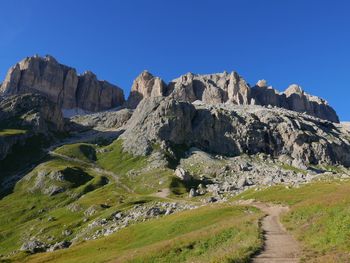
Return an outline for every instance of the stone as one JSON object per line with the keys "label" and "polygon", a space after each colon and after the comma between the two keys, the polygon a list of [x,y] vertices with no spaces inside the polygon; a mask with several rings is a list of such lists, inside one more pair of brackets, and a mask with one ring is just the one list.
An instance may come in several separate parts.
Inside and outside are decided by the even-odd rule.
{"label": "stone", "polygon": [[238,180],[237,184],[237,188],[240,189],[247,185],[247,181],[246,178],[242,178]]}
{"label": "stone", "polygon": [[124,100],[123,90],[118,87],[111,84],[106,81],[100,81],[92,72],[88,71],[81,75],[78,75],[75,69],[58,63],[53,57],[49,56],[41,57],[36,56],[32,57],[28,57],[18,63],[9,70],[5,79],[0,88],[0,94],[5,95],[10,95],[30,93],[38,93],[43,95],[63,109],[73,109],[77,108],[91,112],[94,112],[114,108],[123,104]]}
{"label": "stone", "polygon": [[191,180],[191,176],[188,174],[189,173],[182,168],[180,167],[178,168],[176,168],[175,172],[175,176],[184,181],[189,181]]}
{"label": "stone", "polygon": [[53,196],[66,191],[66,189],[60,186],[54,185],[50,185],[48,188],[44,189],[43,188],[43,193],[49,196]]}
{"label": "stone", "polygon": [[115,129],[119,128],[126,124],[132,115],[133,111],[129,109],[120,109],[118,110],[113,110],[96,113],[90,114],[80,115],[76,115],[70,118],[70,123],[71,127],[70,130],[79,130],[82,126],[85,130],[87,126],[90,127],[104,129],[114,128]]}
{"label": "stone", "polygon": [[189,192],[189,197],[191,198],[197,196],[196,190],[193,188],[191,188]]}
{"label": "stone", "polygon": [[64,236],[68,236],[72,235],[73,231],[72,233],[72,230],[68,229],[64,230],[62,233]]}
{"label": "stone", "polygon": [[22,244],[20,250],[23,251],[29,252],[33,254],[33,253],[44,252],[46,250],[47,246],[47,245],[40,241],[36,240],[31,240],[33,241],[28,241]]}
{"label": "stone", "polygon": [[58,242],[53,245],[50,247],[49,247],[47,251],[51,252],[54,251],[62,249],[69,248],[71,244],[71,242],[65,240],[65,241]]}

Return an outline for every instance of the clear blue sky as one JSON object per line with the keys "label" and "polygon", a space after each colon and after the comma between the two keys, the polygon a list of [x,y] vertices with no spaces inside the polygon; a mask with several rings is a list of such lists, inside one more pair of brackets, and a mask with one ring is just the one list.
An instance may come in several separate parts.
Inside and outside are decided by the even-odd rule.
{"label": "clear blue sky", "polygon": [[36,54],[51,54],[62,63],[75,67],[80,72],[88,69],[94,71],[100,79],[105,79],[120,86],[128,94],[133,80],[142,70],[146,69],[168,81],[186,72],[207,73],[236,70],[251,84],[262,78],[279,90],[284,90],[290,83],[298,83],[308,92],[325,98],[337,111],[342,120],[350,120],[350,14],[350,1],[344,0],[175,0],[83,0],[61,0],[57,1],[37,0],[2,0],[0,4],[0,78],[3,79],[9,67],[24,57]]}

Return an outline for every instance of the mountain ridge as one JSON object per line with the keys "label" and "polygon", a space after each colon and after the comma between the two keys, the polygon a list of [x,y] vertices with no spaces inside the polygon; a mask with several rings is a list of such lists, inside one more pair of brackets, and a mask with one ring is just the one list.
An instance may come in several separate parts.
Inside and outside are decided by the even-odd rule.
{"label": "mountain ridge", "polygon": [[182,75],[166,84],[160,77],[154,76],[145,69],[134,81],[128,99],[126,100],[122,89],[105,81],[99,81],[94,73],[87,71],[80,75],[77,74],[75,69],[58,63],[56,59],[49,55],[45,57],[34,56],[24,59],[9,70],[5,79],[0,88],[0,94],[5,95],[21,94],[31,92],[38,92],[44,95],[64,109],[80,109],[89,112],[96,112],[111,109],[120,106],[135,108],[143,98],[160,96],[165,97],[170,96],[179,100],[190,102],[200,100],[208,104],[230,103],[240,105],[257,105],[279,107],[299,112],[305,112],[310,115],[338,123],[339,119],[334,109],[324,99],[307,94],[299,85],[291,84],[284,92],[279,92],[270,86],[263,80],[258,81],[257,85],[251,86],[236,71],[210,74],[197,74],[189,73]]}

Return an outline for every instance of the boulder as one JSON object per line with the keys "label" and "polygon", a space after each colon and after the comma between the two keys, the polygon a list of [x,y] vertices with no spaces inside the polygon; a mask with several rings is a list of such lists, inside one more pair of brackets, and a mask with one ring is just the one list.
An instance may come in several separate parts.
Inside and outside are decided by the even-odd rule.
{"label": "boulder", "polygon": [[191,176],[189,175],[187,171],[186,171],[182,168],[177,168],[175,171],[175,176],[179,178],[184,181],[188,181],[191,180]]}
{"label": "boulder", "polygon": [[46,251],[47,245],[40,241],[36,240],[31,240],[33,241],[28,241],[22,244],[22,245],[20,249],[22,251],[30,252],[31,253],[35,253],[42,252]]}
{"label": "boulder", "polygon": [[49,248],[47,251],[51,252],[54,251],[67,248],[71,245],[71,242],[67,241],[60,241],[62,242],[58,242],[53,245],[50,247]]}

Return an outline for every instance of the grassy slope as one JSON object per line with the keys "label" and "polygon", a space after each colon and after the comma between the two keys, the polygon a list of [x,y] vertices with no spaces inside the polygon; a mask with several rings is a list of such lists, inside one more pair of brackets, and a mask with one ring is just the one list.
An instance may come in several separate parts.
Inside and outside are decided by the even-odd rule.
{"label": "grassy slope", "polygon": [[49,253],[33,255],[24,262],[123,262],[228,262],[246,262],[250,255],[261,247],[262,242],[257,223],[262,214],[254,208],[225,206],[204,207],[197,210],[187,211],[128,227],[112,235],[98,240],[82,243],[65,250]]}
{"label": "grassy slope", "polygon": [[[121,180],[132,188],[133,192],[129,192],[112,177],[100,174],[90,166],[86,166],[82,163],[64,160],[60,158],[48,158],[31,172],[33,176],[29,179],[18,182],[13,192],[0,199],[0,211],[7,211],[7,213],[0,213],[0,254],[6,254],[19,248],[28,236],[39,236],[44,243],[50,236],[55,238],[54,242],[68,239],[61,234],[63,230],[70,229],[74,232],[78,231],[96,218],[107,217],[116,210],[128,209],[136,203],[146,203],[160,199],[148,195],[154,193],[163,188],[169,187],[173,177],[171,169],[149,170],[134,177],[129,177],[125,174],[132,168],[142,168],[146,163],[146,158],[134,157],[122,152],[120,140],[106,147],[106,152],[96,154],[97,146],[81,143],[62,146],[55,152],[90,163],[95,163],[120,174]],[[47,186],[53,184],[66,187],[67,191],[51,197],[42,193],[38,190],[30,191],[34,184],[38,173],[44,171],[61,171],[68,175],[63,183],[52,181],[47,174],[45,180]],[[90,207],[95,207],[98,212],[87,222],[83,222],[84,216],[83,212]],[[81,208],[76,212],[72,212],[67,209],[68,204],[73,204]],[[101,208],[101,204],[111,208]],[[51,216],[54,220],[48,221]],[[79,184],[74,184],[77,180]]]}
{"label": "grassy slope", "polygon": [[71,144],[62,146],[54,151],[58,153],[72,158],[76,158],[83,161],[87,162],[91,162],[96,161],[96,152],[94,146],[90,144],[84,143],[77,143],[75,144]]}
{"label": "grassy slope", "polygon": [[[13,192],[0,200],[0,211],[6,211],[6,213],[0,213],[0,254],[6,254],[11,251],[19,248],[23,242],[22,237],[39,235],[45,238],[53,236],[57,242],[66,238],[61,233],[65,228],[79,230],[79,228],[89,223],[82,223],[84,216],[83,211],[93,205],[100,206],[100,204],[110,203],[112,210],[122,203],[118,200],[124,200],[122,197],[126,196],[125,190],[111,182],[106,185],[106,179],[90,170],[75,163],[65,161],[55,158],[40,165],[31,173],[35,175],[31,179],[19,181],[16,186]],[[45,171],[65,171],[66,182],[56,182],[55,184],[62,184],[68,191],[52,196],[45,195],[39,190],[30,191],[34,184],[35,186],[36,172]],[[75,212],[71,212],[66,206],[70,204],[75,204],[82,207],[81,211]],[[48,221],[48,217],[55,217],[54,221]],[[90,218],[92,219],[100,215],[100,212]],[[74,183],[71,183],[69,177],[72,177]],[[45,182],[50,183],[50,179],[45,179]]]}
{"label": "grassy slope", "polygon": [[323,181],[313,183],[297,188],[290,189],[280,186],[273,187],[258,191],[250,191],[243,193],[240,197],[246,199],[255,199],[267,202],[282,203],[290,205],[291,209],[283,218],[283,223],[303,245],[303,258],[304,262],[346,262],[350,257],[350,181]]}
{"label": "grassy slope", "polygon": [[[172,188],[174,179],[173,170],[166,168],[143,169],[147,164],[147,157],[137,156],[136,157],[123,151],[121,140],[117,140],[107,146],[103,147],[99,147],[91,144],[81,143],[65,145],[55,150],[57,153],[86,162],[93,162],[98,166],[119,176],[122,183],[128,186],[134,192],[143,195],[154,193],[163,188]],[[174,191],[182,194],[186,193],[186,186],[179,184]],[[135,171],[135,173],[128,173],[131,171]]]}
{"label": "grassy slope", "polygon": [[134,156],[125,152],[123,152],[122,147],[122,140],[116,140],[111,144],[103,148],[103,152],[99,152],[97,155],[98,160],[97,163],[102,167],[113,172],[117,173],[121,175],[125,175],[128,171],[132,170],[136,170],[141,168],[145,166],[147,158],[142,156]]}
{"label": "grassy slope", "polygon": [[0,137],[12,136],[17,135],[25,134],[27,132],[26,130],[16,129],[0,129]]}

